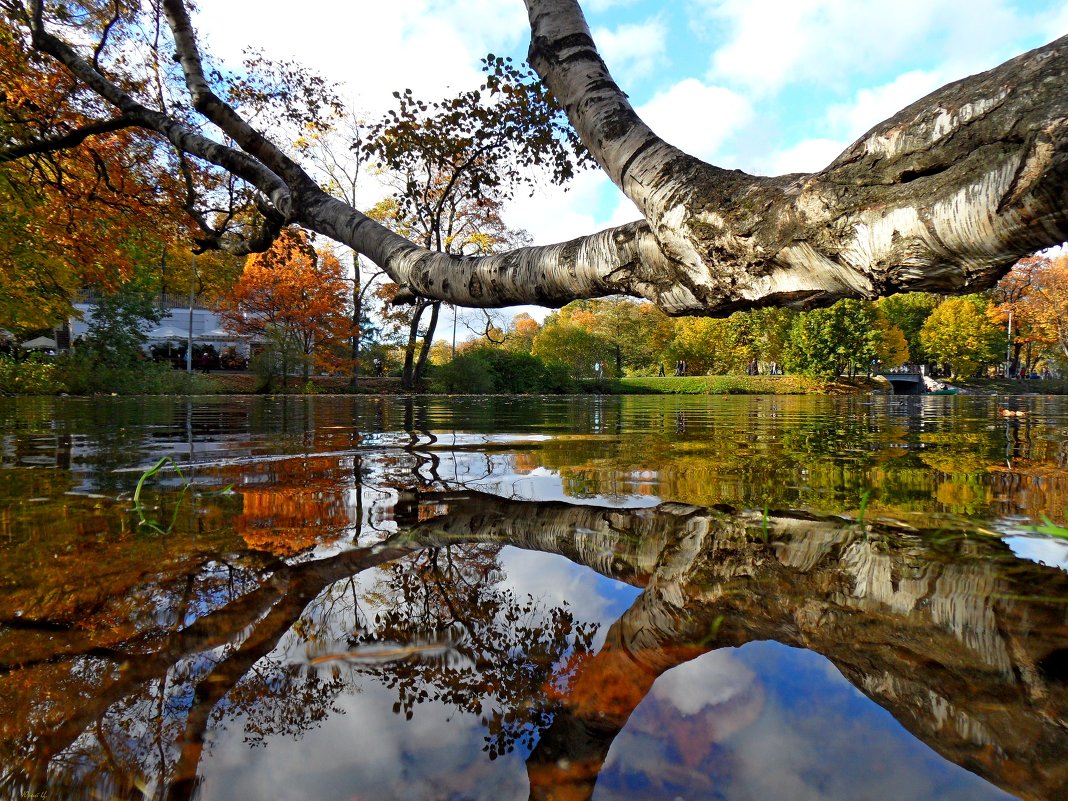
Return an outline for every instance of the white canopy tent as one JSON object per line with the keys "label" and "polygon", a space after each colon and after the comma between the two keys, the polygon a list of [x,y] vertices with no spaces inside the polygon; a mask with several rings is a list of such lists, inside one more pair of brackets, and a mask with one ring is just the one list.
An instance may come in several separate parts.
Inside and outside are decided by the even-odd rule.
{"label": "white canopy tent", "polygon": [[171,326],[163,326],[152,330],[145,334],[147,338],[153,340],[171,340],[184,341],[188,339],[188,331]]}
{"label": "white canopy tent", "polygon": [[195,336],[194,339],[204,341],[213,341],[235,343],[239,338],[233,333],[220,328],[216,328],[205,332],[199,336]]}

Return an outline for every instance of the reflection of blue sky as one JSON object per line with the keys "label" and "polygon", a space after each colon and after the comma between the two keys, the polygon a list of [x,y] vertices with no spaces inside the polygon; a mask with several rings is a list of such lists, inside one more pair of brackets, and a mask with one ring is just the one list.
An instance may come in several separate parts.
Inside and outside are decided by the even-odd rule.
{"label": "reflection of blue sky", "polygon": [[593,798],[728,798],[733,801],[785,799],[792,801],[824,801],[828,799],[885,799],[977,801],[1012,797],[946,760],[908,733],[891,715],[860,693],[821,655],[771,642],[760,642],[707,654],[662,675],[614,742]]}
{"label": "reflection of blue sky", "polygon": [[[828,660],[812,652],[764,642],[711,652],[662,675],[615,740],[597,785],[594,798],[700,798],[820,800],[891,798],[984,801],[1011,797],[937,755],[848,682]],[[509,799],[527,798],[527,777],[520,750],[492,761],[483,750],[486,732],[478,716],[463,714],[439,702],[417,704],[411,721],[393,711],[396,693],[367,676],[358,679],[359,688],[336,699],[334,713],[298,738],[276,735],[265,748],[250,748],[242,735],[244,720],[234,720],[216,734],[213,747],[202,763],[203,799]],[[561,557],[506,546],[500,554],[504,588],[537,598],[543,611],[566,600],[580,620],[601,623],[601,633],[631,605],[639,590],[600,576]],[[290,635],[274,654],[284,662],[302,661],[306,648]]]}
{"label": "reflection of blue sky", "polygon": [[1003,538],[1006,543],[1016,556],[1041,564],[1062,569],[1068,571],[1068,541],[1058,540],[1046,537],[1028,536],[1009,536]]}

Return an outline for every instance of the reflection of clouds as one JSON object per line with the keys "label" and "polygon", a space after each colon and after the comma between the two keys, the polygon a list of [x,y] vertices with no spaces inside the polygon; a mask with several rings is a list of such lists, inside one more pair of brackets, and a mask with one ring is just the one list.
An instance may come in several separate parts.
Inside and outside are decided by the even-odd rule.
{"label": "reflection of clouds", "polygon": [[[387,799],[525,799],[529,792],[522,749],[491,761],[484,750],[486,730],[479,717],[458,712],[455,708],[433,700],[416,704],[411,721],[392,711],[398,695],[369,676],[357,676],[355,688],[330,703],[336,710],[298,738],[277,735],[265,738],[266,748],[250,748],[243,735],[247,720],[239,717],[214,733],[214,745],[200,768],[205,781],[203,801],[218,799]],[[614,621],[636,596],[639,590],[602,577],[559,556],[506,547],[500,555],[500,589],[538,598],[543,612],[567,600],[577,619],[605,624]],[[346,639],[355,621],[349,609],[338,609],[356,596],[365,621],[397,600],[381,592],[382,570],[372,569],[329,587],[309,607],[305,615],[316,625],[314,646],[292,630],[282,638],[272,656],[283,664],[304,663],[317,652],[346,649]],[[336,662],[316,668],[324,678],[335,667],[347,674],[350,666]]]}
{"label": "reflection of clouds", "polygon": [[1068,571],[1068,541],[1062,541],[1046,538],[1023,536],[1010,536],[1003,539],[1016,556],[1041,564],[1062,569]]}
{"label": "reflection of clouds", "polygon": [[321,728],[306,733],[299,739],[274,737],[266,749],[249,749],[240,736],[243,721],[237,721],[222,735],[201,767],[205,782],[201,801],[285,798],[293,801],[354,798],[393,799],[428,799],[458,797],[477,799],[526,799],[528,791],[522,756],[510,753],[492,762],[482,750],[485,731],[476,717],[460,714],[442,703],[420,703],[411,722],[392,712],[396,693],[367,680],[359,693],[340,698],[338,704],[344,713],[327,718]]}
{"label": "reflection of clouds", "polygon": [[[595,799],[634,798],[729,798],[733,801],[776,799],[811,801],[885,798],[975,801],[1011,798],[1000,790],[942,758],[910,734],[886,712],[861,694],[821,655],[771,642],[754,642],[736,649],[716,650],[661,675],[614,742],[594,794]],[[751,697],[763,702],[741,703]]]}
{"label": "reflection of clouds", "polygon": [[675,667],[660,676],[653,685],[652,696],[661,702],[670,703],[683,715],[693,715],[708,707],[724,703],[748,690],[755,677],[753,671],[733,656],[733,649],[721,649]]}
{"label": "reflection of clouds", "polygon": [[[626,494],[591,494],[577,497],[565,488],[564,480],[559,471],[537,464],[539,458],[537,450],[489,454],[458,451],[450,452],[435,452],[440,461],[437,470],[438,476],[446,481],[453,481],[474,489],[507,498],[542,501],[565,501],[574,505],[607,505],[623,508],[636,508],[652,506],[660,502],[660,498],[638,489],[639,485],[648,483],[648,477],[634,476]],[[511,444],[508,437],[497,437],[496,441]],[[524,435],[519,442],[531,438]]]}
{"label": "reflection of clouds", "polygon": [[563,556],[529,551],[507,546],[500,551],[499,561],[506,575],[504,586],[513,589],[519,597],[529,595],[540,600],[546,607],[559,606],[567,602],[578,620],[597,623],[603,628],[596,644],[602,641],[604,627],[614,622],[640,593],[640,589],[601,576],[588,568],[576,565]]}

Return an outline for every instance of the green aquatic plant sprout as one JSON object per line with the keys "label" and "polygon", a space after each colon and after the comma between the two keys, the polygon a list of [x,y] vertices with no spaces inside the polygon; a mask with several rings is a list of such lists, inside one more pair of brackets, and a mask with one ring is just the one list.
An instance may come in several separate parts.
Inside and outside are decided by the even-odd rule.
{"label": "green aquatic plant sprout", "polygon": [[[171,532],[176,522],[179,509],[186,493],[191,491],[192,483],[182,472],[179,464],[171,456],[164,456],[152,466],[143,472],[139,478],[132,498],[134,506],[133,511],[137,513],[139,520],[138,525],[146,527],[160,534],[167,534]],[[172,468],[182,482],[181,489],[175,504],[171,519],[166,528],[162,528],[159,522],[148,518],[146,514],[146,508],[141,499],[141,495],[147,480],[159,474],[168,467]],[[208,493],[194,493],[199,496],[218,496],[229,495],[233,493],[233,484],[229,484],[220,490]]]}
{"label": "green aquatic plant sprout", "polygon": [[[1048,516],[1042,514],[1043,525],[1039,526],[1032,526],[1028,529],[1033,532],[1068,540],[1068,527],[1054,523]],[[1068,517],[1068,511],[1066,511],[1066,517]]]}
{"label": "green aquatic plant sprout", "polygon": [[[144,526],[160,534],[170,533],[176,523],[178,511],[182,501],[191,484],[184,476],[178,464],[169,456],[165,456],[141,474],[138,481],[133,495],[134,509],[139,518],[139,526]],[[174,507],[170,522],[165,529],[160,527],[159,522],[148,518],[145,513],[145,507],[140,499],[146,481],[160,473],[168,464],[173,468],[182,482],[182,488]]]}
{"label": "green aquatic plant sprout", "polygon": [[865,532],[865,537],[867,534],[867,529],[865,523],[865,517],[866,511],[870,498],[870,490],[865,490],[861,495],[857,521],[858,525],[863,528]]}

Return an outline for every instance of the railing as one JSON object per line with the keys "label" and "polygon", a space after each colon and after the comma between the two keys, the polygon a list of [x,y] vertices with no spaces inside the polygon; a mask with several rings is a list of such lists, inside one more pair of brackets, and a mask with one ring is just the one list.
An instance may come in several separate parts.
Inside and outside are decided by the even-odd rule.
{"label": "railing", "polygon": [[[153,296],[160,308],[167,309],[188,309],[190,305],[190,299],[188,293],[157,293]],[[97,303],[102,293],[88,288],[79,292],[74,302],[92,305]],[[212,299],[194,296],[192,307],[199,310],[216,311],[218,307],[218,303]]]}
{"label": "railing", "polygon": [[925,374],[924,366],[916,364],[907,364],[881,371],[881,375],[892,376],[921,376]]}

